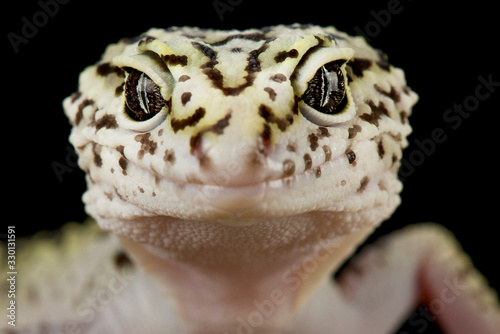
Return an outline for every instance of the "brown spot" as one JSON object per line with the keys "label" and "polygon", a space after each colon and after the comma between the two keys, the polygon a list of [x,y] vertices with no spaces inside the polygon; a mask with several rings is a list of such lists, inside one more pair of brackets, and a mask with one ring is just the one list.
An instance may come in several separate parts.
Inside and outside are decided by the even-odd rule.
{"label": "brown spot", "polygon": [[382,137],[378,143],[377,147],[377,151],[380,158],[380,159],[384,159],[383,158],[385,154],[385,150],[383,144],[383,140]]}
{"label": "brown spot", "polygon": [[321,139],[325,137],[330,137],[330,134],[328,129],[324,127],[319,127],[318,130],[318,135],[319,139]]}
{"label": "brown spot", "polygon": [[81,92],[76,92],[72,94],[70,98],[70,102],[73,103],[78,99],[79,99],[82,94]]}
{"label": "brown spot", "polygon": [[192,96],[192,93],[188,92],[186,92],[181,95],[181,102],[184,107],[190,100]]}
{"label": "brown spot", "polygon": [[305,170],[309,170],[312,166],[312,159],[310,155],[306,153],[303,157],[305,166]]}
{"label": "brown spot", "polygon": [[360,116],[361,119],[370,123],[378,127],[379,126],[379,122],[377,122],[381,119],[382,115],[389,116],[389,113],[383,102],[380,102],[378,106],[374,104],[374,102],[370,100],[366,102],[370,107],[372,112],[369,114],[364,114]]}
{"label": "brown spot", "polygon": [[352,139],[356,136],[359,131],[360,133],[362,129],[361,126],[355,124],[350,128],[348,130],[349,136],[348,134],[348,139]]}
{"label": "brown spot", "polygon": [[384,91],[381,87],[376,84],[374,86],[375,90],[381,94],[390,98],[394,100],[396,103],[400,101],[401,97],[400,93],[396,91],[394,87],[392,86],[391,85],[391,90],[388,92]]}
{"label": "brown spot", "polygon": [[75,125],[79,125],[80,122],[83,117],[83,109],[86,107],[94,104],[94,101],[89,99],[85,99],[78,105],[78,109],[76,114],[75,117],[74,123]]}
{"label": "brown spot", "polygon": [[151,155],[153,155],[155,152],[157,148],[157,143],[154,141],[150,139],[151,134],[150,133],[147,133],[143,134],[137,135],[134,137],[135,141],[136,141],[141,143],[141,147],[138,153],[138,158],[140,159],[147,153]]}
{"label": "brown spot", "polygon": [[276,95],[277,95],[275,91],[270,87],[265,87],[264,90],[265,91],[269,94],[270,99],[273,101],[275,101]]}
{"label": "brown spot", "polygon": [[407,123],[407,119],[409,115],[409,113],[405,111],[401,111],[403,112],[400,112],[400,120],[402,124],[406,124]]}
{"label": "brown spot", "polygon": [[398,163],[399,159],[396,154],[393,154],[392,157],[392,165],[394,165],[397,161]]}
{"label": "brown spot", "polygon": [[352,58],[347,64],[347,66],[351,67],[352,70],[354,74],[358,77],[363,77],[363,72],[372,66],[372,61],[368,59],[358,58]]}
{"label": "brown spot", "polygon": [[186,75],[181,75],[178,80],[178,82],[184,82],[190,79],[190,76]]}
{"label": "brown spot", "polygon": [[271,141],[272,130],[268,124],[264,124],[264,128],[260,136],[264,147],[266,148],[266,150],[269,148]]}
{"label": "brown spot", "polygon": [[222,134],[224,129],[229,125],[229,121],[231,117],[231,114],[227,114],[226,116],[215,123],[208,131],[213,131],[211,132],[215,133],[219,135]]}
{"label": "brown spot", "polygon": [[94,157],[93,160],[96,167],[101,167],[102,165],[102,159],[100,155],[101,154],[102,146],[95,143],[92,143],[92,148]]}
{"label": "brown spot", "polygon": [[122,158],[121,156],[118,162],[119,166],[123,169],[122,170],[123,175],[127,175],[126,171],[127,165],[128,163],[126,159],[122,156]]}
{"label": "brown spot", "polygon": [[138,190],[142,193],[144,193],[145,192],[143,188],[139,186],[138,185]]}
{"label": "brown spot", "polygon": [[349,162],[349,164],[351,164],[355,163],[356,158],[356,154],[351,150],[347,150],[349,151],[345,151],[347,152],[345,153],[347,158]]}
{"label": "brown spot", "polygon": [[296,49],[292,49],[289,51],[282,51],[277,54],[274,59],[277,63],[280,63],[284,61],[288,58],[297,58],[299,54],[297,50]]}
{"label": "brown spot", "polygon": [[322,167],[318,166],[315,171],[315,174],[316,178],[320,178],[321,176],[321,168]]}
{"label": "brown spot", "polygon": [[284,176],[292,176],[295,170],[295,163],[291,160],[288,159],[283,162],[283,168]]}
{"label": "brown spot", "polygon": [[366,188],[369,182],[369,178],[366,176],[361,180],[360,185],[357,191],[358,192],[360,193],[364,191]]}
{"label": "brown spot", "polygon": [[200,107],[194,113],[194,114],[184,119],[178,120],[174,118],[171,119],[171,125],[175,133],[176,131],[182,130],[186,127],[196,125],[205,115],[205,109]]}
{"label": "brown spot", "polygon": [[114,73],[119,76],[122,77],[124,76],[123,70],[119,67],[115,66],[108,62],[106,62],[98,65],[96,69],[96,73],[101,76],[106,76],[112,73]]}
{"label": "brown spot", "polygon": [[133,265],[132,261],[131,260],[125,252],[121,251],[114,255],[114,263],[116,267],[120,269],[123,268],[128,267],[132,267]]}
{"label": "brown spot", "polygon": [[283,74],[279,73],[270,77],[270,80],[272,80],[278,83],[281,83],[287,81],[287,77]]}
{"label": "brown spot", "polygon": [[186,55],[180,55],[182,56],[174,55],[165,55],[163,58],[165,62],[169,64],[174,66],[177,65],[186,66],[188,62],[188,59]]}
{"label": "brown spot", "polygon": [[331,159],[332,153],[332,152],[329,146],[325,145],[322,147],[325,154],[325,161],[329,161]]}
{"label": "brown spot", "polygon": [[317,135],[315,134],[311,134],[308,136],[309,144],[310,142],[310,147],[312,151],[315,151],[318,146],[318,141],[319,139]]}
{"label": "brown spot", "polygon": [[293,117],[292,115],[288,115],[283,119],[275,116],[271,109],[262,103],[259,108],[259,115],[268,123],[272,123],[276,124],[281,131],[285,131],[287,127],[293,123]]}
{"label": "brown spot", "polygon": [[198,155],[201,149],[201,134],[199,133],[190,138],[190,145],[191,151],[190,149],[191,154],[193,154]]}
{"label": "brown spot", "polygon": [[124,83],[116,87],[115,92],[115,97],[117,97],[121,96],[124,90],[125,82]]}
{"label": "brown spot", "polygon": [[96,121],[95,125],[96,131],[98,131],[104,127],[106,129],[114,129],[118,127],[118,125],[116,119],[114,115],[106,115]]}

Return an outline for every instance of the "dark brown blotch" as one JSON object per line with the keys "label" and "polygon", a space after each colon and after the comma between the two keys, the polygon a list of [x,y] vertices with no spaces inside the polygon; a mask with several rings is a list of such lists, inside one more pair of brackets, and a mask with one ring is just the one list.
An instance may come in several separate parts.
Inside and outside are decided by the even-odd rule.
{"label": "dark brown blotch", "polygon": [[283,173],[285,177],[293,175],[295,171],[295,164],[292,160],[286,159],[287,160],[283,161]]}
{"label": "dark brown blotch", "polygon": [[229,121],[231,117],[231,114],[227,114],[226,116],[215,123],[209,130],[218,135],[222,134],[225,128],[229,125]]}
{"label": "dark brown blotch", "polygon": [[315,174],[316,178],[320,178],[321,176],[322,171],[321,173],[321,168],[319,165],[315,170]]}
{"label": "dark brown blotch", "polygon": [[360,116],[361,119],[370,123],[378,127],[379,125],[379,121],[383,115],[388,116],[389,116],[389,113],[383,102],[379,102],[379,105],[377,105],[371,100],[365,102],[370,106],[371,110],[371,114],[364,114]]}
{"label": "dark brown blotch", "polygon": [[188,92],[186,92],[181,95],[181,102],[184,107],[190,100],[192,96],[192,93]]}
{"label": "dark brown blotch", "polygon": [[358,194],[359,193],[363,192],[366,188],[369,182],[369,178],[366,176],[360,181],[360,185],[358,189],[357,190]]}
{"label": "dark brown blotch", "polygon": [[304,154],[303,158],[305,166],[305,170],[309,170],[312,166],[312,159],[310,155],[306,153],[307,154]]}
{"label": "dark brown blotch", "polygon": [[151,134],[149,133],[145,133],[147,134],[141,134],[134,137],[135,141],[139,142],[141,143],[141,147],[138,153],[138,158],[140,159],[147,153],[151,155],[153,155],[155,152],[157,148],[157,143],[154,141],[150,139]]}
{"label": "dark brown blotch", "polygon": [[325,138],[326,137],[330,137],[330,135],[329,130],[325,127],[319,127],[318,130],[318,135],[319,139]]}
{"label": "dark brown blotch", "polygon": [[285,131],[287,127],[293,123],[293,117],[292,115],[288,115],[283,119],[275,116],[271,109],[265,105],[263,103],[259,108],[259,115],[268,123],[272,123],[276,124],[281,131]]}
{"label": "dark brown blotch", "polygon": [[114,115],[106,115],[97,120],[95,124],[96,131],[98,131],[103,128],[108,129],[114,129],[118,127],[118,124]]}
{"label": "dark brown blotch", "polygon": [[287,81],[287,77],[283,74],[279,73],[270,77],[270,80],[274,81],[278,83],[281,83]]}
{"label": "dark brown blotch", "polygon": [[297,50],[296,49],[292,49],[289,51],[282,51],[277,54],[274,59],[277,63],[280,63],[284,61],[288,58],[297,58],[299,54]]}
{"label": "dark brown blotch", "polygon": [[80,123],[83,117],[83,109],[88,106],[90,106],[94,104],[94,101],[89,99],[85,99],[78,105],[78,109],[77,112],[75,116],[74,124],[77,125]]}
{"label": "dark brown blotch", "polygon": [[383,139],[381,138],[378,143],[377,146],[377,151],[380,158],[380,159],[384,159],[383,158],[385,154],[385,149],[383,143]]}
{"label": "dark brown blotch", "polygon": [[194,114],[184,119],[179,120],[175,118],[171,118],[171,125],[174,132],[179,132],[177,131],[182,130],[186,127],[191,126],[195,126],[205,115],[205,109],[201,107],[194,112]]}
{"label": "dark brown blotch", "polygon": [[182,56],[176,55],[165,55],[163,58],[164,61],[168,64],[173,66],[177,65],[186,66],[188,62],[188,59],[186,55],[180,55]]}
{"label": "dark brown blotch", "polygon": [[329,146],[325,145],[322,147],[325,154],[325,161],[327,161],[331,160],[332,154],[331,148]]}
{"label": "dark brown blotch", "polygon": [[92,144],[93,160],[96,167],[101,167],[102,165],[102,159],[100,154],[101,154],[102,149],[101,145],[99,145],[94,142]]}
{"label": "dark brown blotch", "polygon": [[349,151],[345,151],[347,152],[345,153],[348,160],[349,164],[354,164],[356,159],[356,154],[351,150],[347,150]]}
{"label": "dark brown blotch", "polygon": [[348,130],[349,136],[348,134],[348,139],[353,139],[357,134],[357,133],[361,132],[362,129],[361,126],[355,124],[350,128]]}
{"label": "dark brown blotch", "polygon": [[165,162],[168,162],[173,165],[174,164],[175,164],[176,159],[175,155],[175,151],[172,149],[167,149],[165,152],[164,158],[163,158]]}
{"label": "dark brown blotch", "polygon": [[106,76],[112,73],[114,73],[120,77],[124,77],[124,73],[122,69],[108,62],[106,62],[98,65],[97,65],[96,69],[96,73],[101,76]]}
{"label": "dark brown blotch", "polygon": [[308,136],[308,138],[309,144],[312,151],[314,151],[316,150],[318,146],[318,142],[319,138],[318,137],[316,134],[313,133]]}
{"label": "dark brown blotch", "polygon": [[401,100],[401,96],[399,92],[392,86],[389,92],[384,91],[379,85],[375,84],[374,86],[375,90],[381,94],[390,98],[396,102],[396,103],[400,101]]}
{"label": "dark brown blotch", "polygon": [[358,77],[363,77],[363,72],[371,67],[373,62],[371,60],[362,58],[352,58],[347,64],[352,70],[353,73]]}
{"label": "dark brown blotch", "polygon": [[270,99],[274,102],[277,95],[273,88],[269,87],[265,87],[264,90],[265,91],[269,94]]}

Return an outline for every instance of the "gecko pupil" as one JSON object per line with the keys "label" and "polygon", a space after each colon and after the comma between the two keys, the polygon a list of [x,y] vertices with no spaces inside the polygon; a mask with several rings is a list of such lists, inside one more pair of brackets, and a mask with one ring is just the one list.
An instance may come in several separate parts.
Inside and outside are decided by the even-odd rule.
{"label": "gecko pupil", "polygon": [[311,107],[325,114],[337,114],[342,112],[347,102],[344,76],[340,67],[344,62],[343,60],[328,63],[319,68],[312,79],[308,82],[308,87],[302,96],[302,100]]}
{"label": "gecko pupil", "polygon": [[159,86],[157,85],[144,73],[134,69],[128,69],[129,75],[128,75],[125,87],[125,111],[131,118],[137,121],[145,121],[155,116],[163,107],[166,103],[161,94]]}

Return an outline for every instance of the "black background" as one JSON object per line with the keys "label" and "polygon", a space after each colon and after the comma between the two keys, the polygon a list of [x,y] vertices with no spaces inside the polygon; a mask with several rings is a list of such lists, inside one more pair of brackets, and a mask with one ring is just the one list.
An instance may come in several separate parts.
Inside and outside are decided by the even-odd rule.
{"label": "black background", "polygon": [[[54,229],[68,221],[81,221],[86,217],[80,198],[85,188],[83,173],[76,168],[58,178],[53,168],[54,162],[67,165],[69,125],[63,113],[61,101],[76,90],[78,73],[85,67],[97,61],[107,45],[124,37],[133,37],[153,27],[181,26],[185,25],[225,29],[240,29],[298,22],[331,25],[352,35],[363,30],[370,38],[370,43],[388,54],[391,64],[405,69],[408,85],[421,96],[410,120],[414,131],[409,139],[411,146],[406,150],[405,159],[419,164],[405,178],[402,204],[393,217],[382,225],[374,238],[408,224],[429,221],[440,223],[452,230],[493,287],[500,289],[498,233],[498,182],[497,137],[499,123],[500,87],[486,99],[478,104],[466,119],[455,129],[442,118],[453,105],[472,101],[481,76],[486,79],[491,75],[493,80],[500,83],[497,8],[485,1],[463,2],[446,5],[434,1],[396,0],[362,2],[348,1],[274,1],[237,0],[219,2],[233,4],[230,11],[224,11],[222,21],[214,6],[214,1],[195,2],[189,1],[141,1],[126,3],[71,0],[52,8],[51,16],[41,14],[43,0],[18,2],[3,13],[5,23],[2,77],[4,81],[2,99],[3,155],[2,162],[3,188],[7,202],[3,201],[4,221],[17,226],[17,236],[28,235],[40,230]],[[25,21],[38,22],[38,31],[15,51],[8,37],[10,32],[21,36]],[[436,128],[442,129],[447,137],[445,143],[436,143],[432,154],[423,154],[416,143],[428,140]],[[407,325],[397,333],[434,333],[434,329]],[[386,17],[382,11],[396,4],[397,12]]]}

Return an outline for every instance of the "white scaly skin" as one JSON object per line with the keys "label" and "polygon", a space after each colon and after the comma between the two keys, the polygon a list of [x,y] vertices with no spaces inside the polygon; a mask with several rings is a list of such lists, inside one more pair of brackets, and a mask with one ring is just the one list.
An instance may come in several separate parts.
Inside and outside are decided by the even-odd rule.
{"label": "white scaly skin", "polygon": [[[457,282],[459,293],[437,320],[448,333],[464,333],[464,322],[479,333],[498,333],[493,324],[499,313],[494,295],[480,280],[481,276],[470,267],[448,233],[432,225],[409,229],[389,238],[383,245],[361,254],[335,284],[328,279],[365,238],[397,208],[401,186],[396,174],[410,128],[407,119],[418,97],[406,85],[403,72],[389,65],[384,54],[370,47],[362,38],[349,36],[330,27],[292,25],[242,31],[218,31],[193,28],[151,29],[138,41],[125,40],[109,46],[99,63],[86,69],[80,76],[79,91],[64,101],[65,111],[74,127],[70,139],[79,154],[79,165],[87,174],[88,189],[83,198],[88,212],[101,227],[119,237],[95,237],[90,246],[74,246],[76,254],[89,261],[95,269],[81,268],[69,254],[59,255],[60,263],[72,263],[68,272],[84,275],[69,290],[61,282],[59,295],[49,302],[34,291],[50,276],[43,274],[32,280],[31,296],[23,294],[33,317],[21,320],[24,328],[38,328],[41,332],[77,330],[94,333],[388,333],[406,318],[421,296],[428,301],[441,294],[449,282]],[[305,93],[309,83],[321,66],[338,60],[346,83],[345,103],[337,114],[326,115],[308,105]],[[131,68],[147,75],[161,92],[162,109],[149,120],[135,120],[125,111]],[[55,246],[38,244],[40,254],[52,251]],[[65,301],[64,307],[39,307],[54,303],[54,299]],[[83,232],[76,228],[68,232],[65,240]]]}

